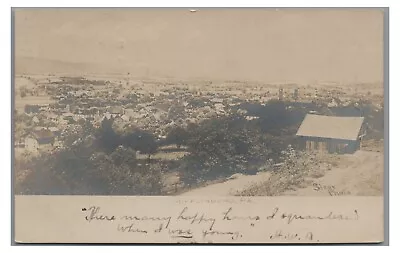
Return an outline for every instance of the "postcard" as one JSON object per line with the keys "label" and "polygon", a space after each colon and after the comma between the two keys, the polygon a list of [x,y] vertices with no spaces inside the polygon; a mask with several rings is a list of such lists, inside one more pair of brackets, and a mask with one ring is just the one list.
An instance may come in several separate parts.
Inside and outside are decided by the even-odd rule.
{"label": "postcard", "polygon": [[296,243],[378,243],[384,240],[385,123],[384,46],[385,10],[377,8],[142,8],[13,8],[13,88],[14,196],[14,235],[16,243],[225,243]]}

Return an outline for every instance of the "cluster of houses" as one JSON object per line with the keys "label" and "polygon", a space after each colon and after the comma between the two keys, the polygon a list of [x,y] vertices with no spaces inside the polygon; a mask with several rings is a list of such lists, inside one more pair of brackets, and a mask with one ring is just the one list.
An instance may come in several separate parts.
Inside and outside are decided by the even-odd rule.
{"label": "cluster of houses", "polygon": [[48,88],[47,91],[52,91],[51,95],[56,99],[54,104],[27,104],[24,109],[25,118],[30,118],[25,122],[14,122],[18,124],[28,125],[23,134],[18,134],[18,138],[15,138],[15,147],[24,149],[30,152],[34,152],[51,147],[60,146],[59,137],[63,132],[75,126],[78,128],[81,120],[88,120],[96,127],[100,127],[103,118],[114,118],[115,127],[122,130],[128,127],[133,126],[150,131],[161,137],[165,137],[169,128],[179,125],[184,126],[189,123],[193,123],[217,115],[227,114],[226,105],[223,98],[201,97],[201,105],[196,104],[195,96],[186,90],[175,89],[169,93],[165,91],[161,93],[148,95],[129,90],[118,93],[102,90],[95,92],[93,90],[85,91],[83,86],[81,90],[71,89],[64,85],[59,88]]}
{"label": "cluster of houses", "polygon": [[[81,120],[89,120],[95,127],[99,127],[104,118],[114,118],[114,123],[121,131],[132,126],[151,131],[161,138],[165,137],[171,127],[180,126],[184,127],[191,123],[197,123],[205,119],[217,116],[229,115],[234,109],[234,113],[246,114],[245,110],[237,109],[237,105],[243,101],[243,96],[249,101],[261,98],[250,94],[232,95],[228,94],[203,92],[201,95],[188,89],[181,89],[172,86],[159,92],[149,93],[143,92],[142,88],[118,89],[110,85],[103,89],[94,90],[93,85],[74,87],[63,84],[53,86],[49,84],[46,89],[56,100],[55,104],[35,105],[26,105],[23,112],[31,118],[31,126],[30,130],[15,140],[15,147],[22,148],[31,151],[37,151],[44,147],[57,147],[63,145],[59,141],[59,137],[67,127],[79,126]],[[307,115],[297,134],[303,148],[309,150],[325,150],[331,152],[352,152],[360,147],[363,131],[363,118],[344,118],[313,115]],[[305,94],[297,86],[289,89],[279,88],[277,94],[267,93],[262,97],[269,99],[292,100],[299,101],[310,98],[330,99],[329,106],[337,106],[340,102],[337,94],[322,92],[315,90],[313,94]],[[246,116],[246,120],[253,120],[258,117]]]}

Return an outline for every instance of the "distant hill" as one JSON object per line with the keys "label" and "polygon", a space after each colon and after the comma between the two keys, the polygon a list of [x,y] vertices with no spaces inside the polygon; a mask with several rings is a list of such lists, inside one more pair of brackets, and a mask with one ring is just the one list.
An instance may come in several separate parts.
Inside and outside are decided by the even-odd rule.
{"label": "distant hill", "polygon": [[15,57],[15,74],[44,74],[51,73],[55,74],[60,73],[67,73],[76,75],[85,74],[101,73],[105,74],[118,73],[122,73],[125,72],[121,69],[110,66],[105,66],[101,64],[82,62],[71,62],[39,58],[29,57]]}
{"label": "distant hill", "polygon": [[[200,81],[209,80],[219,82],[238,83],[239,86],[245,83],[277,85],[283,85],[286,87],[310,84],[306,82],[297,82],[289,83],[281,81],[261,80],[251,80],[239,79],[231,80],[218,77],[194,77],[167,75],[168,74],[152,69],[149,73],[149,68],[144,67],[139,64],[131,63],[132,65],[128,67],[121,65],[116,66],[112,64],[104,64],[92,62],[70,62],[66,61],[31,57],[25,56],[15,57],[15,68],[14,70],[16,75],[29,74],[35,75],[39,74],[80,75],[108,76],[109,75],[124,75],[129,72],[131,76],[143,79],[162,79],[166,78],[170,80]],[[370,82],[366,83],[360,82],[345,82],[345,83],[329,81],[320,81],[316,80],[311,84],[321,86],[355,85],[370,89],[381,89],[382,85],[382,82]]]}

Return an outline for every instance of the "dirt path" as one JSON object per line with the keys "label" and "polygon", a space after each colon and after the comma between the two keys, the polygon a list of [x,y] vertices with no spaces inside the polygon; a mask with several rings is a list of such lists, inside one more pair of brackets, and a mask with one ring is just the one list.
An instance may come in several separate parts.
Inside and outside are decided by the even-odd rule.
{"label": "dirt path", "polygon": [[255,183],[259,183],[267,180],[270,175],[268,172],[263,172],[256,175],[243,175],[239,174],[235,178],[224,182],[206,186],[183,193],[182,196],[229,196],[233,195],[238,191],[244,190],[246,188]]}

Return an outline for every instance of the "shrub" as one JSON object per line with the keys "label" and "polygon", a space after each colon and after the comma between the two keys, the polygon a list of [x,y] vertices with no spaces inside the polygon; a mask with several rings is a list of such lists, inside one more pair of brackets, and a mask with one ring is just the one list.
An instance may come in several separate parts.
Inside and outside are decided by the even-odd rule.
{"label": "shrub", "polygon": [[[309,154],[294,150],[290,145],[286,150],[282,151],[283,161],[279,167],[273,169],[269,178],[264,182],[253,185],[239,193],[236,195],[243,196],[277,196],[287,191],[304,187],[308,182],[308,177],[316,173],[316,169],[320,175],[320,173],[317,159],[315,154]],[[268,168],[271,168],[268,163]]]}

